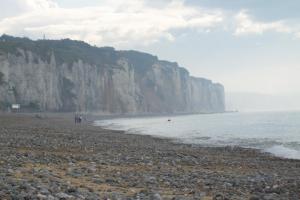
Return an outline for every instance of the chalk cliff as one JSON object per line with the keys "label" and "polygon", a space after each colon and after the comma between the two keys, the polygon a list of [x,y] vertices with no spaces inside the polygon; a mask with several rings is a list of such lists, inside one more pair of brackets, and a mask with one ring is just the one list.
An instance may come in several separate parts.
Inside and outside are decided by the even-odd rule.
{"label": "chalk cliff", "polygon": [[34,41],[24,38],[19,38],[3,35],[0,39],[0,108],[5,108],[12,103],[18,103],[27,108],[38,109],[44,111],[82,111],[104,113],[175,113],[198,112],[223,112],[225,108],[223,86],[202,78],[191,77],[186,69],[179,67],[177,63],[159,60],[156,56],[135,51],[117,51],[110,47],[97,48],[83,42],[70,40],[44,40]]}

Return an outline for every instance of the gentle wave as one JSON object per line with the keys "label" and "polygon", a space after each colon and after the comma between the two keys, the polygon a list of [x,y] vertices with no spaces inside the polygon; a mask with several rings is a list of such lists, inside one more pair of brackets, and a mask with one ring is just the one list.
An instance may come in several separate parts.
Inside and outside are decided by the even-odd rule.
{"label": "gentle wave", "polygon": [[94,125],[103,126],[110,129],[121,130],[136,134],[150,135],[160,137],[172,138],[184,143],[192,143],[207,146],[238,146],[259,149],[265,152],[268,152],[280,157],[295,159],[300,159],[300,113],[295,112],[291,113],[285,112],[279,113],[246,113],[224,114],[198,115],[192,115],[165,117],[158,117],[130,118],[116,119],[96,121]]}
{"label": "gentle wave", "polygon": [[276,145],[278,146],[275,146],[268,148],[263,151],[268,152],[276,156],[285,158],[294,159],[300,159],[300,151],[282,146]]}

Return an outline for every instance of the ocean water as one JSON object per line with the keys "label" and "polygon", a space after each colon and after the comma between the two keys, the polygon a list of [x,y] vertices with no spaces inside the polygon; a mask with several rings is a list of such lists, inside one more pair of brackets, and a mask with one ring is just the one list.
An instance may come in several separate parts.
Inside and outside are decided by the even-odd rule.
{"label": "ocean water", "polygon": [[96,125],[115,130],[124,130],[131,133],[149,135],[160,137],[165,137],[174,139],[184,143],[200,144],[204,146],[238,146],[259,149],[263,151],[268,152],[280,157],[296,159],[300,159],[300,112],[250,112],[248,113],[233,113],[213,114],[191,115],[187,115],[164,117],[151,117],[129,118],[124,118],[94,121]]}

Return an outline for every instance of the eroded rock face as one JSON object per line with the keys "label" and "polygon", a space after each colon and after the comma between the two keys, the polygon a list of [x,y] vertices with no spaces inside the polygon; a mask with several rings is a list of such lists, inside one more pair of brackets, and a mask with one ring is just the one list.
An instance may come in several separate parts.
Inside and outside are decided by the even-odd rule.
{"label": "eroded rock face", "polygon": [[[172,113],[195,112],[224,112],[224,89],[222,85],[213,83],[207,79],[190,77],[188,71],[174,63],[159,60],[154,56],[148,54],[132,51],[116,51],[111,48],[100,48],[92,47],[84,43],[70,40],[52,41],[37,41],[25,40],[25,48],[23,39],[4,36],[0,37],[0,101],[3,107],[8,104],[15,103],[30,107],[37,107],[44,111],[85,111],[103,113]],[[11,49],[3,48],[7,45],[12,45]]]}

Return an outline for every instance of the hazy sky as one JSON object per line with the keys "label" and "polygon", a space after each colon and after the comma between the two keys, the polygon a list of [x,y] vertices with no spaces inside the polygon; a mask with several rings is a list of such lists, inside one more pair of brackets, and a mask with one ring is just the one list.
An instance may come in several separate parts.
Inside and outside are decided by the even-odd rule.
{"label": "hazy sky", "polygon": [[0,25],[0,34],[4,33],[19,36],[25,36],[35,39],[42,38],[44,33],[48,39],[71,38],[85,41],[98,46],[113,46],[119,49],[135,49],[145,51],[157,55],[162,59],[176,61],[182,66],[188,69],[192,75],[209,78],[224,85],[227,91],[234,92],[249,92],[285,95],[300,94],[300,5],[300,1],[295,0],[161,0],[27,0],[1,0]]}

